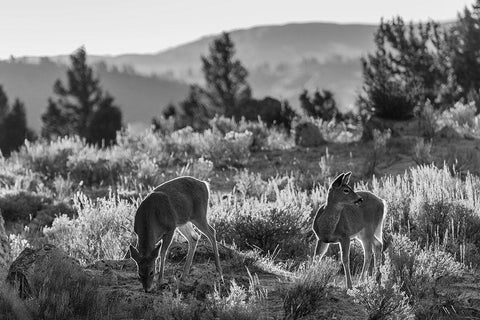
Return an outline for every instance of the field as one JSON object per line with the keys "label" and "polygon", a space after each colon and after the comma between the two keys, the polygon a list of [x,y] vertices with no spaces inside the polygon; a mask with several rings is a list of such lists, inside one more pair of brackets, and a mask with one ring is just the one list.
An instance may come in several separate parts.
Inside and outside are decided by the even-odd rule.
{"label": "field", "polygon": [[[2,285],[0,294],[0,319],[369,319],[480,319],[480,202],[480,147],[478,118],[466,125],[453,120],[449,117],[435,120],[462,133],[458,138],[437,135],[429,142],[411,135],[377,134],[371,142],[360,141],[361,128],[337,123],[316,122],[327,141],[323,146],[312,148],[296,147],[293,136],[283,130],[267,127],[264,123],[239,122],[220,117],[212,119],[211,128],[199,134],[188,128],[177,131],[132,133],[129,129],[119,132],[114,146],[102,149],[88,145],[78,137],[28,143],[9,158],[0,158],[0,207],[8,239],[0,248],[0,279],[7,277],[8,268],[25,273],[29,286],[10,288]],[[190,276],[181,282],[179,278],[188,246],[181,236],[176,236],[167,257],[165,283],[153,293],[144,293],[137,276],[135,263],[127,256],[129,244],[134,244],[133,219],[137,206],[153,187],[183,174],[210,181],[211,193],[208,216],[217,233],[225,278],[222,282],[215,270],[211,246],[203,237],[196,252]],[[354,190],[369,190],[385,200],[388,208],[384,229],[383,263],[377,278],[368,277],[361,282],[359,275],[363,261],[362,249],[358,242],[352,242],[351,260],[354,288],[346,291],[337,245],[332,245],[323,260],[312,259],[316,239],[311,227],[315,213],[325,201],[329,186],[337,174],[351,170]],[[10,264],[19,256],[35,266]],[[24,299],[17,298],[10,290],[20,290]]]}

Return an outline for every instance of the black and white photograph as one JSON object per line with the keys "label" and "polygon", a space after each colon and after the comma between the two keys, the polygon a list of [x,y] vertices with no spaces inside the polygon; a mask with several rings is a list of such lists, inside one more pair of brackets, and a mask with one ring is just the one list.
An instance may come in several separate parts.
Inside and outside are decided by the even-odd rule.
{"label": "black and white photograph", "polygon": [[48,0],[4,0],[0,6],[0,320],[415,320],[480,320],[480,0],[308,0],[178,1]]}

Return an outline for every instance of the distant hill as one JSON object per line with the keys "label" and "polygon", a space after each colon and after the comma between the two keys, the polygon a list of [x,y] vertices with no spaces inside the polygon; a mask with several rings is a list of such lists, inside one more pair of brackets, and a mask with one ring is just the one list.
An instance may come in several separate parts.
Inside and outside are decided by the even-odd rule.
{"label": "distant hill", "polygon": [[[302,23],[271,26],[262,26],[230,32],[231,36],[236,45],[238,56],[250,71],[249,80],[256,96],[273,95],[297,103],[297,97],[302,89],[328,88],[334,91],[344,108],[353,103],[361,82],[361,72],[360,57],[374,50],[373,34],[378,26],[374,25],[321,23]],[[115,56],[98,56],[91,59],[101,59],[112,65],[131,65],[139,72],[148,74],[157,73],[166,75],[189,82],[202,82],[200,56],[208,53],[208,46],[217,35],[212,35],[154,54],[131,54]]]}
{"label": "distant hill", "polygon": [[[272,26],[262,26],[230,32],[237,49],[238,56],[250,72],[249,79],[255,96],[260,97],[269,95],[282,99],[288,99],[294,105],[298,105],[298,96],[304,88],[311,89],[329,89],[334,92],[341,108],[350,109],[361,86],[361,70],[360,57],[374,49],[373,36],[377,26],[354,24],[347,25],[328,23],[303,23]],[[141,122],[148,123],[153,115],[157,115],[160,109],[172,101],[177,101],[185,96],[187,88],[186,83],[202,83],[201,64],[200,56],[208,53],[208,46],[217,35],[212,35],[154,54],[128,54],[116,56],[99,56],[89,55],[89,63],[105,61],[107,65],[123,70],[125,66],[131,66],[137,72],[145,76],[129,72],[115,72],[100,70],[100,75],[103,86],[113,94],[123,109],[126,122]],[[33,64],[0,62],[0,84],[4,84],[10,97],[18,96],[26,102],[29,114],[29,121],[37,130],[40,125],[40,116],[46,105],[46,98],[52,94],[52,86],[55,79],[65,75],[65,67],[53,64],[39,63],[40,57],[22,59]],[[63,64],[68,63],[68,56],[57,56],[49,58]],[[156,73],[159,77],[150,77]]]}
{"label": "distant hill", "polygon": [[[158,115],[164,106],[171,102],[175,102],[185,97],[188,87],[186,83],[155,77],[148,77],[133,73],[121,72],[100,67],[96,69],[101,81],[101,86],[112,94],[123,111],[124,123],[139,123],[148,124],[153,116]],[[60,78],[65,81],[66,67],[46,60],[38,63],[12,62],[0,61],[0,83],[4,88],[8,96],[12,101],[16,96],[26,103],[28,125],[38,132],[41,127],[41,115],[46,109],[48,97],[53,96],[53,85],[56,79]]]}

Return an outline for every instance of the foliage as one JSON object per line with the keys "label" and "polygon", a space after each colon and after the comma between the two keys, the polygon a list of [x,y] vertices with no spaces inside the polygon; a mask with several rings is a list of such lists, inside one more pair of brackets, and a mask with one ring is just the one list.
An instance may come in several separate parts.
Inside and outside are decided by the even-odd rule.
{"label": "foliage", "polygon": [[261,308],[266,295],[259,289],[258,278],[250,276],[250,285],[247,290],[232,280],[226,293],[221,293],[218,288],[212,293],[207,295],[206,300],[197,300],[191,296],[184,296],[177,292],[173,293],[169,292],[164,293],[158,300],[153,303],[153,309],[146,312],[145,319],[166,320],[180,319],[191,320],[209,320],[218,319],[233,320],[237,319],[244,320],[260,319]]}
{"label": "foliage", "polygon": [[15,99],[14,103],[10,106],[8,102],[8,98],[1,85],[0,86],[0,153],[7,157],[14,151],[19,149],[20,146],[24,144],[25,139],[29,138],[33,138],[31,131],[27,127],[25,106],[19,99]]}
{"label": "foliage", "polygon": [[442,86],[446,83],[448,75],[446,71],[445,59],[442,55],[442,47],[444,43],[444,36],[438,23],[432,21],[425,23],[412,23],[406,24],[400,16],[389,21],[381,20],[380,25],[375,34],[376,51],[363,59],[364,96],[360,96],[361,106],[369,112],[372,112],[379,117],[398,120],[410,118],[413,114],[413,110],[417,103],[422,103],[429,99],[437,107]]}
{"label": "foliage", "polygon": [[306,256],[309,250],[307,240],[307,235],[310,230],[310,217],[312,209],[306,194],[297,190],[291,183],[286,185],[280,190],[277,183],[273,182],[275,195],[270,196],[271,202],[264,195],[259,199],[246,197],[242,199],[228,197],[224,199],[212,199],[214,205],[209,212],[209,216],[217,231],[217,237],[224,240],[228,243],[235,243],[239,249],[245,249],[258,248],[266,253],[278,252],[279,257],[287,258],[297,256]]}
{"label": "foliage", "polygon": [[389,271],[390,277],[401,289],[408,297],[414,308],[415,314],[419,316],[435,312],[436,304],[438,298],[435,293],[436,282],[440,277],[451,276],[459,276],[463,271],[463,266],[459,263],[455,261],[451,255],[438,248],[426,249],[422,249],[415,243],[404,236],[398,235],[393,238],[392,246],[389,249],[385,264]]}
{"label": "foliage", "polygon": [[424,138],[419,138],[421,139],[418,139],[414,147],[414,159],[417,164],[429,164],[433,162],[433,158],[431,153],[432,143],[433,142],[425,142]]}
{"label": "foliage", "polygon": [[298,319],[312,312],[320,305],[322,300],[325,296],[327,285],[331,282],[338,271],[339,267],[339,263],[330,258],[325,258],[321,260],[317,259],[303,263],[287,282],[282,294],[284,300],[283,305],[286,319]]}
{"label": "foliage", "polygon": [[[174,129],[181,129],[187,127],[187,126],[192,128],[196,131],[203,131],[208,128],[208,122],[211,117],[211,111],[206,103],[202,89],[196,85],[190,85],[188,96],[178,104],[178,107],[172,104],[165,111],[163,115],[165,119],[173,119]],[[153,121],[154,125],[160,128],[160,120],[154,118]]]}
{"label": "foliage", "polygon": [[52,204],[52,199],[44,195],[32,192],[20,191],[11,191],[0,195],[0,210],[5,221],[28,221],[38,213],[41,210]]}
{"label": "foliage", "polygon": [[50,242],[66,251],[69,255],[84,263],[92,263],[96,260],[101,259],[119,259],[123,258],[125,254],[125,250],[131,242],[132,238],[131,230],[133,230],[133,213],[135,210],[135,206],[110,194],[108,198],[93,201],[82,194],[76,194],[73,199],[74,205],[74,209],[79,213],[77,217],[72,218],[62,215],[55,219],[51,227],[44,228],[44,233]]}
{"label": "foliage", "polygon": [[[458,92],[457,99],[461,97],[465,99],[470,98],[472,94],[477,95],[480,84],[480,76],[477,71],[480,67],[479,54],[480,50],[480,1],[476,0],[470,9],[465,7],[463,14],[459,14],[457,21],[452,26],[448,35],[447,44],[454,77],[459,86],[451,88],[454,94]],[[476,114],[480,111],[480,105],[477,104]]]}
{"label": "foliage", "polygon": [[282,126],[289,132],[292,127],[292,121],[297,115],[290,105],[287,100],[282,102],[276,99],[269,97],[265,97],[261,100],[252,98],[242,100],[241,105],[233,110],[233,115],[237,121],[244,119],[251,121],[260,121],[269,127],[276,126]]}
{"label": "foliage", "polygon": [[318,89],[313,93],[313,98],[310,97],[308,90],[304,90],[299,97],[300,103],[300,107],[303,111],[308,117],[319,118],[325,121],[330,121],[333,119],[341,120],[341,114],[338,112],[337,105],[332,92],[328,90],[324,90],[323,89],[321,93]]}
{"label": "foliage", "polygon": [[205,80],[205,88],[203,91],[209,101],[209,107],[219,113],[230,117],[234,114],[234,110],[239,107],[242,101],[251,97],[251,89],[246,79],[248,75],[247,71],[238,59],[234,59],[235,53],[235,49],[234,44],[228,33],[225,32],[213,41],[209,48],[209,52],[208,56],[202,56],[202,69]]}
{"label": "foliage", "polygon": [[47,137],[62,137],[66,134],[77,134],[82,137],[86,138],[89,143],[93,143],[99,145],[109,145],[114,142],[116,131],[121,128],[121,122],[122,118],[120,109],[114,105],[114,98],[107,93],[105,95],[99,84],[99,79],[94,76],[92,68],[87,65],[87,55],[85,49],[82,47],[70,56],[71,65],[67,72],[67,86],[65,86],[59,78],[54,85],[54,92],[57,96],[56,101],[49,99],[47,110],[42,116],[42,120],[44,124],[42,131],[42,136]]}
{"label": "foliage", "polygon": [[404,292],[401,291],[399,287],[390,277],[387,271],[391,269],[383,265],[382,269],[381,283],[377,283],[373,277],[368,277],[365,281],[360,283],[353,289],[348,291],[348,294],[353,297],[355,302],[363,306],[367,312],[369,320],[377,320],[415,319],[412,309]]}

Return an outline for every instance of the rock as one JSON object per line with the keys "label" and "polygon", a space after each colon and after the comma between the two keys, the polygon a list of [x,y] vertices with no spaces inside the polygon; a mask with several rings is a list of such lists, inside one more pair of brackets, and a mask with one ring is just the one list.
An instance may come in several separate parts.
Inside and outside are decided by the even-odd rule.
{"label": "rock", "polygon": [[5,230],[3,217],[2,216],[1,211],[0,214],[0,270],[6,269],[7,268],[9,264],[11,259],[10,252],[10,245],[8,237]]}
{"label": "rock", "polygon": [[435,292],[438,300],[437,303],[443,306],[446,310],[452,308],[459,317],[458,319],[480,319],[480,277],[478,274],[466,273],[459,277],[443,277],[437,280]]}
{"label": "rock", "polygon": [[414,118],[407,120],[396,120],[384,119],[374,116],[373,116],[364,123],[364,128],[362,138],[363,141],[369,141],[373,139],[373,132],[375,129],[383,132],[390,129],[393,137],[408,136],[423,136],[425,128],[422,128],[418,119]]}
{"label": "rock", "polygon": [[315,147],[320,146],[326,143],[326,141],[323,137],[321,133],[319,128],[314,124],[309,122],[304,122],[297,125],[295,129],[295,143],[300,146],[307,147]]}
{"label": "rock", "polygon": [[6,281],[15,288],[18,288],[20,297],[25,298],[31,297],[35,286],[36,280],[46,278],[52,273],[50,272],[55,264],[65,263],[72,275],[78,274],[84,272],[77,260],[69,256],[62,250],[53,245],[47,244],[37,250],[29,248],[24,249],[10,267],[7,276]]}
{"label": "rock", "polygon": [[437,137],[443,138],[451,140],[461,139],[463,138],[461,134],[451,127],[447,126],[444,126],[441,130],[436,133]]}

